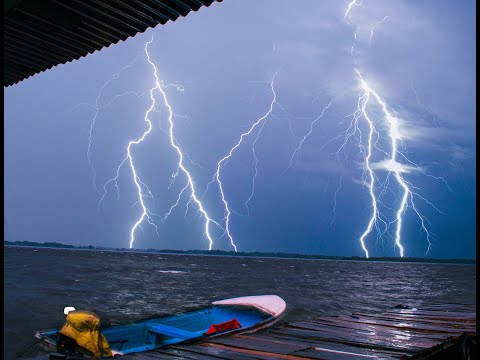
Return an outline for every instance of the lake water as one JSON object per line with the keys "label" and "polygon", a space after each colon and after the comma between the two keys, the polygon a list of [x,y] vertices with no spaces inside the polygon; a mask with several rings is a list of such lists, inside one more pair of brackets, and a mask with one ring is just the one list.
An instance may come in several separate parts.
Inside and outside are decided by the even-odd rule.
{"label": "lake water", "polygon": [[274,294],[281,296],[287,303],[286,321],[306,318],[313,314],[334,315],[355,312],[382,312],[400,304],[416,307],[437,303],[455,303],[474,304],[476,297],[476,265],[317,260],[248,258],[134,253],[4,247],[4,359],[16,359],[32,345],[35,330],[61,326],[65,319],[63,312],[64,306],[73,306],[79,310],[93,310],[109,318],[114,325],[156,316],[189,310],[206,305],[213,301],[226,298],[251,295]]}

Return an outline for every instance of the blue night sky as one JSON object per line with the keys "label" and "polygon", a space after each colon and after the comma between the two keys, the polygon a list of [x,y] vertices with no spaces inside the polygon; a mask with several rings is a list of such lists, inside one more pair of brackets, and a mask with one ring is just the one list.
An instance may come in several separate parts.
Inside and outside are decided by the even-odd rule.
{"label": "blue night sky", "polygon": [[[211,218],[225,227],[224,208],[216,182],[205,191],[215,172],[217,164],[260,117],[266,114],[272,101],[271,79],[278,98],[270,115],[246,137],[220,172],[230,211],[230,231],[239,251],[287,252],[330,255],[364,256],[359,239],[366,230],[373,213],[369,173],[366,162],[369,128],[364,116],[359,117],[357,132],[346,139],[361,96],[365,94],[357,69],[370,88],[380,95],[398,122],[400,155],[392,162],[389,122],[371,93],[366,110],[375,127],[370,164],[374,178],[374,193],[378,200],[378,219],[364,242],[371,256],[399,256],[399,248],[395,246],[396,218],[404,193],[394,174],[399,174],[412,191],[415,208],[410,203],[402,215],[401,239],[406,256],[446,258],[473,258],[476,248],[475,1],[403,1],[365,0],[346,14],[349,1],[226,0],[211,6],[66,65],[61,65],[4,90],[4,149],[5,239],[128,248],[131,229],[142,213],[130,167],[127,162],[119,170],[118,191],[110,182],[103,202],[99,205],[105,183],[114,176],[130,141],[138,139],[148,127],[143,117],[152,104],[149,91],[154,85],[153,68],[146,59],[145,44],[154,36],[148,50],[164,86],[167,96],[173,110],[174,138],[185,154],[185,166],[190,172],[204,207]],[[179,159],[169,142],[168,112],[160,92],[155,91],[156,109],[148,115],[154,127],[142,143],[131,148],[134,164],[141,181],[150,189],[152,196],[143,198],[159,231],[145,221],[135,232],[134,248],[183,249],[209,249],[204,233],[205,220],[186,189],[168,219],[161,221],[187,183],[181,171],[172,183]],[[215,249],[232,250],[223,229],[210,227]],[[91,139],[91,164],[96,174],[95,180],[87,156],[90,128],[95,118]],[[426,234],[414,209],[421,213],[430,236],[430,251]],[[254,194],[249,200],[257,163]],[[294,152],[311,129],[301,148]]]}

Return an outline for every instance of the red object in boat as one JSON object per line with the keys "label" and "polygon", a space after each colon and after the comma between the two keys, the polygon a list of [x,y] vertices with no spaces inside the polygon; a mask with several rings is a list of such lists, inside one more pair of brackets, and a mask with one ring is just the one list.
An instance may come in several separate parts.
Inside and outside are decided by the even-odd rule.
{"label": "red object in boat", "polygon": [[233,319],[226,322],[221,323],[217,324],[212,324],[206,333],[207,334],[211,334],[224,331],[238,329],[236,328],[241,328],[241,324],[239,323],[237,319]]}

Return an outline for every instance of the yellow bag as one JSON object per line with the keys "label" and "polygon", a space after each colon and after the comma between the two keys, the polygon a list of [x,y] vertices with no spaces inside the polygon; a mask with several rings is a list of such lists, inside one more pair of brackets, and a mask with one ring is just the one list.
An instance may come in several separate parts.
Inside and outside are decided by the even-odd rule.
{"label": "yellow bag", "polygon": [[68,313],[65,324],[59,332],[64,335],[76,341],[79,346],[86,349],[95,356],[112,356],[112,353],[108,343],[100,331],[100,318],[95,314],[85,311],[74,311]]}

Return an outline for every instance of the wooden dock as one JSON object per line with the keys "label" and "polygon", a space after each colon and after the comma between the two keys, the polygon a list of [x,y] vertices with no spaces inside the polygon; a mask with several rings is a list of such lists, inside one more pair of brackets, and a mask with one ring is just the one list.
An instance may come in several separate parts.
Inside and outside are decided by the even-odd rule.
{"label": "wooden dock", "polygon": [[233,360],[260,359],[266,360],[275,359],[324,359],[328,360],[394,359],[404,358],[421,359],[476,359],[476,309],[474,305],[442,304],[413,309],[409,308],[396,308],[378,315],[358,313],[347,316],[330,317],[326,316],[317,316],[308,320],[289,323],[281,323],[257,332],[216,338],[206,342],[186,345],[178,345],[156,350],[122,356],[121,359],[144,360],[164,360],[183,359],[214,360],[223,359]]}

